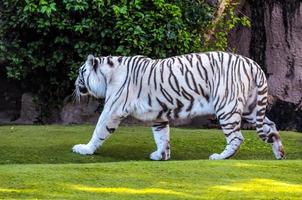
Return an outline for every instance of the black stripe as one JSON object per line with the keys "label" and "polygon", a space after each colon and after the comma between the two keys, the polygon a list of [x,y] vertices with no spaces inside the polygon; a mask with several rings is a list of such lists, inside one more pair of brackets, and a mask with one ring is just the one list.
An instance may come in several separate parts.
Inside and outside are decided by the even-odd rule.
{"label": "black stripe", "polygon": [[165,98],[166,99],[170,102],[168,103],[171,103],[173,106],[173,99],[171,95],[162,87],[162,84],[160,84],[160,90],[163,95]]}
{"label": "black stripe", "polygon": [[177,107],[174,111],[174,114],[175,118],[179,118],[179,114],[181,111],[184,105],[179,99],[176,99]]}
{"label": "black stripe", "polygon": [[161,82],[162,84],[164,81],[163,77],[164,73],[164,70],[165,66],[164,68],[165,64],[165,60],[161,63],[160,68]]}
{"label": "black stripe", "polygon": [[[194,77],[192,72],[188,70],[189,71],[186,71],[185,75],[185,79],[187,83],[188,87],[196,93],[199,94],[197,87],[197,85]],[[192,88],[192,85],[190,83],[189,76],[190,76],[193,83],[194,88],[193,86]]]}
{"label": "black stripe", "polygon": [[124,61],[123,65],[124,63],[125,65],[126,61],[128,61],[127,66],[126,78],[125,79],[122,85],[116,93],[116,95],[115,93],[116,98],[113,102],[110,107],[111,110],[113,106],[114,105],[121,95],[126,85],[126,83],[128,79],[130,76],[130,66],[131,60],[135,57],[127,57]]}
{"label": "black stripe", "polygon": [[[226,137],[228,137],[232,135],[234,133],[240,131],[240,127],[239,127],[235,129],[229,133],[225,134]],[[228,143],[230,144],[230,143],[232,140]]]}
{"label": "black stripe", "polygon": [[161,110],[156,118],[159,119],[161,118],[163,113],[169,110],[168,109],[168,108],[166,104],[162,102],[156,97],[156,99],[162,108],[162,110]]}
{"label": "black stripe", "polygon": [[110,134],[115,133],[113,132],[117,129],[113,128],[110,128],[107,126],[106,125],[106,129]]}
{"label": "black stripe", "polygon": [[186,99],[190,100],[190,103],[186,110],[187,112],[191,110],[193,106],[194,100],[193,96],[191,95],[182,87],[182,94]]}
{"label": "black stripe", "polygon": [[184,74],[184,64],[183,64],[181,59],[178,57],[177,58],[180,64],[180,70],[182,74],[183,76]]}
{"label": "black stripe", "polygon": [[161,101],[156,97],[156,99],[162,108],[162,111],[165,112],[169,109],[168,108],[166,104]]}
{"label": "black stripe", "polygon": [[139,87],[140,85],[139,90],[137,97],[138,98],[139,98],[142,90],[142,87],[143,83],[142,85],[143,80],[143,76],[142,75],[140,82]]}
{"label": "black stripe", "polygon": [[169,125],[168,121],[163,122],[157,123],[151,126],[156,129],[154,130],[156,131],[160,131],[165,128]]}
{"label": "black stripe", "polygon": [[198,66],[197,65],[198,70],[198,74],[199,73],[201,78],[207,82],[208,82],[208,78],[209,80],[208,75],[207,69],[202,65],[201,55],[200,57],[200,55],[196,55],[196,56],[199,61],[200,66],[204,72],[205,78],[203,78],[203,76]]}
{"label": "black stripe", "polygon": [[193,61],[192,54],[188,54],[184,56],[189,62],[192,68],[193,66]]}
{"label": "black stripe", "polygon": [[118,59],[118,61],[121,65],[123,58],[121,55]]}
{"label": "black stripe", "polygon": [[124,100],[124,104],[122,110],[124,110],[128,100],[129,92],[129,88],[131,80],[131,75],[130,75],[133,71],[133,66],[134,66],[138,63],[135,63],[139,57],[135,57],[132,63],[131,69],[131,73],[130,71],[128,80],[127,84],[126,97],[126,99]]}
{"label": "black stripe", "polygon": [[157,75],[156,71],[157,67],[156,66],[153,73],[154,75],[153,74],[154,85],[154,89],[157,90],[157,86],[156,75]]}
{"label": "black stripe", "polygon": [[149,92],[148,95],[148,103],[151,108],[152,104],[151,98]]}
{"label": "black stripe", "polygon": [[156,60],[150,67],[151,68],[149,74],[148,81],[148,85],[150,85],[151,81],[151,77],[153,73],[152,72],[153,70],[156,66],[159,61],[160,60]]}
{"label": "black stripe", "polygon": [[[171,66],[169,66],[170,73],[169,76],[168,80],[172,90],[178,94],[179,96],[180,94],[180,90],[179,83],[177,79],[177,78],[173,72],[173,69],[172,71]],[[175,89],[173,82],[172,84],[172,79],[173,79],[176,87]]]}
{"label": "black stripe", "polygon": [[206,101],[209,102],[209,95],[205,93],[201,85],[199,83],[198,85],[200,92],[201,90],[201,94],[204,98],[205,96]]}

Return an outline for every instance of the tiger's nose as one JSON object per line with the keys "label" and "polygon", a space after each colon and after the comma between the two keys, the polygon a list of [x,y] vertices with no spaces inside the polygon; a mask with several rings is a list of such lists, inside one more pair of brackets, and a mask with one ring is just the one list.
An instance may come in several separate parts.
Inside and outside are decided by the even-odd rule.
{"label": "tiger's nose", "polygon": [[85,94],[88,92],[88,91],[86,87],[81,87],[80,85],[79,89],[80,93]]}

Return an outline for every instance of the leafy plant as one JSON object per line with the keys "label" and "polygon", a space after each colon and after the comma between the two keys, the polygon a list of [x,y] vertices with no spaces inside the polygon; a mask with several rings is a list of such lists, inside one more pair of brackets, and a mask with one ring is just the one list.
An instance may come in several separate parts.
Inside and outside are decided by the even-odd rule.
{"label": "leafy plant", "polygon": [[21,81],[25,91],[29,91],[37,95],[37,100],[41,105],[41,110],[46,112],[54,106],[60,106],[61,100],[71,93],[78,68],[88,54],[103,55],[130,55],[141,54],[155,58],[161,58],[172,55],[216,49],[222,50],[226,48],[227,33],[232,27],[241,22],[240,18],[234,16],[233,10],[225,15],[229,16],[221,20],[221,25],[215,39],[208,42],[204,36],[208,29],[212,28],[211,23],[216,9],[210,6],[202,0],[155,0],[151,1],[145,0],[124,0],[120,1],[114,0],[28,0],[21,1],[17,0],[3,0],[0,4],[0,57],[8,64],[5,66],[8,77]]}

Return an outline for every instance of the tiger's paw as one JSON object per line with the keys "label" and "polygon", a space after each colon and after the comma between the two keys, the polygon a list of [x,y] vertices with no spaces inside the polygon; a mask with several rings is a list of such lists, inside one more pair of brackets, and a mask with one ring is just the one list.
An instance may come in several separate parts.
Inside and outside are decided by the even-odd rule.
{"label": "tiger's paw", "polygon": [[170,153],[168,152],[163,152],[161,153],[157,151],[154,152],[150,154],[150,159],[155,161],[168,160],[170,159]]}
{"label": "tiger's paw", "polygon": [[284,149],[281,143],[282,142],[277,141],[279,142],[274,142],[272,145],[272,149],[276,159],[280,160],[285,159],[285,154]]}
{"label": "tiger's paw", "polygon": [[211,160],[222,160],[225,158],[220,154],[215,153],[213,154],[208,158]]}
{"label": "tiger's paw", "polygon": [[90,155],[94,153],[94,150],[89,146],[85,144],[78,144],[76,145],[72,148],[72,150],[75,154],[76,153],[83,155]]}

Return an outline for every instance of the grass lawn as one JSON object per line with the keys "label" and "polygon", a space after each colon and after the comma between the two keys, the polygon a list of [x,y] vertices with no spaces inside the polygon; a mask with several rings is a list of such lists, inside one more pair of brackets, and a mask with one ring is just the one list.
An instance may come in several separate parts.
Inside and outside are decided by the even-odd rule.
{"label": "grass lawn", "polygon": [[94,156],[82,156],[71,152],[71,148],[75,144],[88,142],[94,126],[0,126],[0,199],[155,199],[292,199],[302,199],[302,134],[293,132],[282,132],[281,134],[285,148],[287,160],[278,161],[274,159],[270,146],[260,141],[254,131],[244,131],[245,140],[238,154],[230,160],[222,161],[207,161],[209,155],[223,150],[225,143],[224,137],[220,130],[191,129],[187,128],[172,128],[171,133],[172,161],[162,162],[149,161],[148,157],[155,147],[150,128],[133,126],[119,128],[116,132]]}

